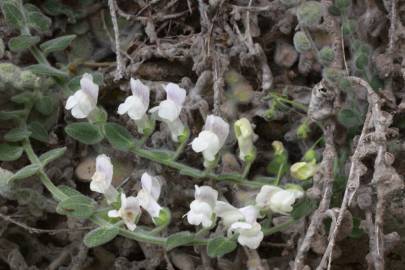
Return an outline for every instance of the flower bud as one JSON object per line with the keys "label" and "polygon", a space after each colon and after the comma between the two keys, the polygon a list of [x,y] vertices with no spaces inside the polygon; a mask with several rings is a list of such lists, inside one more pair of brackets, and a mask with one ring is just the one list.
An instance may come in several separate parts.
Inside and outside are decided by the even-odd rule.
{"label": "flower bud", "polygon": [[307,37],[305,33],[301,31],[297,32],[296,32],[293,38],[293,41],[295,49],[300,53],[303,53],[311,49],[311,45],[310,41]]}
{"label": "flower bud", "polygon": [[284,146],[283,145],[280,141],[273,141],[272,146],[275,152],[273,158],[268,165],[266,169],[268,173],[272,174],[273,175],[284,175],[288,170],[288,164],[287,166],[288,160],[288,154],[285,150]]}
{"label": "flower bud", "polygon": [[317,156],[316,151],[312,149],[310,149],[304,154],[303,159],[304,161],[309,162],[313,162],[311,161],[316,160]]}
{"label": "flower bud", "polygon": [[165,207],[163,209],[162,207],[159,213],[159,216],[153,218],[153,221],[156,226],[162,226],[167,225],[170,223],[171,219],[171,213],[169,209]]}
{"label": "flower bud", "polygon": [[321,17],[322,17],[321,10],[321,5],[319,2],[313,1],[309,1],[301,4],[298,8],[297,13],[298,22],[304,26],[314,26],[320,23]]}
{"label": "flower bud", "polygon": [[302,139],[306,139],[308,136],[308,134],[310,131],[307,121],[303,121],[305,122],[301,123],[297,129],[297,136]]}
{"label": "flower bud", "polygon": [[252,126],[248,119],[244,118],[242,118],[235,122],[234,127],[235,134],[238,141],[238,143],[240,151],[239,155],[240,159],[245,161],[249,157],[253,158],[255,153],[254,154],[255,150],[253,143],[254,138],[255,134],[254,134]]}
{"label": "flower bud", "polygon": [[315,159],[311,162],[298,162],[294,164],[290,167],[290,173],[293,178],[300,180],[306,180],[313,176],[316,172],[317,167]]}

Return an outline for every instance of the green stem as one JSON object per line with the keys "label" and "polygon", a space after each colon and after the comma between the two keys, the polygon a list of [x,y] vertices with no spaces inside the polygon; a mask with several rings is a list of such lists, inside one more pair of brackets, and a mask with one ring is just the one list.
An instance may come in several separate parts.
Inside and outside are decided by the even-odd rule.
{"label": "green stem", "polygon": [[34,152],[30,142],[29,139],[25,139],[23,146],[24,150],[27,155],[28,158],[32,164],[36,164],[40,166],[39,170],[38,175],[42,183],[48,190],[53,196],[56,200],[61,201],[67,198],[67,197],[59,188],[54,185],[45,172],[43,168],[42,164],[37,156]]}
{"label": "green stem", "polygon": [[291,225],[298,222],[299,221],[291,218],[289,220],[283,223],[276,226],[270,228],[264,229],[263,230],[264,235],[267,236],[281,231],[285,229]]}
{"label": "green stem", "polygon": [[243,178],[246,178],[248,175],[252,165],[254,161],[254,159],[248,159],[245,163],[244,169],[242,175]]}
{"label": "green stem", "polygon": [[36,46],[32,46],[30,49],[31,54],[32,54],[37,61],[38,63],[46,65],[51,66],[50,64],[41,50],[39,50]]}
{"label": "green stem", "polygon": [[245,186],[254,187],[258,188],[266,184],[258,181],[249,180],[245,178],[240,175],[227,174],[219,175],[212,172],[207,172],[209,173],[203,171],[184,164],[173,160],[169,158],[165,159],[160,158],[156,154],[149,150],[141,148],[132,148],[131,150],[134,154],[138,156],[158,163],[177,170],[182,174],[191,176],[199,179],[206,178],[210,178],[217,181],[222,181],[241,185]]}
{"label": "green stem", "polygon": [[173,161],[177,160],[178,158],[183,152],[186,146],[190,135],[190,131],[188,129],[184,132],[185,134],[181,136],[181,140],[179,145],[173,157]]}

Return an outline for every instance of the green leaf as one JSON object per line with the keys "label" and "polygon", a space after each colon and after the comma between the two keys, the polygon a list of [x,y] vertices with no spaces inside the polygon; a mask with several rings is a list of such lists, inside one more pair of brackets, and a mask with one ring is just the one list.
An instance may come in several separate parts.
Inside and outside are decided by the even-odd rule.
{"label": "green leaf", "polygon": [[21,141],[27,138],[31,135],[31,132],[25,129],[21,128],[14,128],[5,134],[4,137],[5,140],[11,142],[16,142]]}
{"label": "green leaf", "polygon": [[50,30],[50,27],[52,23],[52,20],[48,17],[44,15],[40,9],[35,6],[31,4],[25,4],[24,6],[27,19],[27,23],[29,27],[41,32],[46,32]]}
{"label": "green leaf", "polygon": [[84,195],[75,189],[69,186],[63,185],[59,185],[58,187],[63,193],[69,197],[78,196],[84,196]]}
{"label": "green leaf", "polygon": [[344,109],[340,110],[337,117],[339,122],[347,128],[351,128],[359,126],[361,126],[363,122],[362,119],[360,112],[354,109]]}
{"label": "green leaf", "polygon": [[86,234],[83,240],[85,245],[90,248],[102,245],[114,239],[119,233],[119,228],[115,226],[103,226],[105,227],[100,227],[93,230]]}
{"label": "green leaf", "polygon": [[32,164],[27,166],[26,166],[15,173],[11,178],[13,180],[24,179],[34,175],[35,174],[41,169],[40,165],[36,164]]}
{"label": "green leaf", "polygon": [[366,54],[362,53],[358,55],[355,59],[355,65],[357,69],[362,70],[366,68],[368,64],[368,56]]}
{"label": "green leaf", "polygon": [[34,98],[34,94],[32,92],[26,91],[27,92],[23,92],[12,97],[11,96],[11,101],[12,101],[18,104],[27,104],[31,103],[31,102]]}
{"label": "green leaf", "polygon": [[7,144],[0,144],[0,161],[12,161],[16,160],[21,156],[23,152],[23,148],[18,146],[15,146]]}
{"label": "green leaf", "polygon": [[105,134],[107,139],[112,146],[117,149],[123,151],[127,151],[135,145],[133,136],[131,134],[126,128],[118,124],[114,123],[109,123],[105,124]]}
{"label": "green leaf", "polygon": [[291,216],[296,220],[298,220],[310,214],[316,209],[317,205],[315,201],[310,199],[307,197],[305,197],[305,198],[295,205],[292,212],[291,211]]}
{"label": "green leaf", "polygon": [[176,247],[185,245],[191,243],[194,239],[194,234],[193,234],[188,231],[183,231],[181,232],[175,233],[169,236],[168,237],[166,241],[165,246],[166,250],[170,250]]}
{"label": "green leaf", "polygon": [[67,148],[65,147],[61,147],[63,148],[59,148],[53,149],[39,156],[39,160],[40,160],[43,166],[55,160],[64,155],[65,152]]}
{"label": "green leaf", "polygon": [[207,252],[209,257],[221,257],[226,254],[232,252],[237,247],[237,243],[235,241],[225,237],[221,236],[216,238],[209,241],[207,247]]}
{"label": "green leaf", "polygon": [[38,75],[51,76],[59,78],[67,78],[69,75],[65,72],[50,66],[45,64],[36,64],[28,67],[29,70]]}
{"label": "green leaf", "polygon": [[13,111],[0,111],[0,120],[6,121],[7,120],[11,120],[20,119],[24,117],[26,113],[26,111],[24,110],[15,110]]}
{"label": "green leaf", "polygon": [[60,214],[62,214],[74,217],[81,218],[87,218],[91,216],[95,211],[95,202],[91,199],[85,196],[81,195],[74,195],[60,202],[57,207],[56,211]]}
{"label": "green leaf", "polygon": [[40,122],[34,121],[29,124],[28,128],[31,133],[30,137],[34,139],[42,142],[47,143],[49,138],[48,135],[48,133],[45,127]]}
{"label": "green leaf", "polygon": [[10,180],[12,178],[13,174],[12,172],[7,170],[0,167],[0,196],[4,197],[8,199],[14,199],[13,196],[12,192],[13,186]]}
{"label": "green leaf", "polygon": [[72,123],[68,125],[65,127],[65,131],[69,136],[78,141],[84,144],[95,144],[99,142],[103,139],[103,136],[98,127],[87,122],[80,122],[76,123]]}
{"label": "green leaf", "polygon": [[25,20],[24,15],[22,12],[21,8],[18,7],[18,4],[11,1],[4,1],[1,5],[2,12],[8,24],[9,24],[15,27],[21,27],[25,24]]}
{"label": "green leaf", "polygon": [[48,95],[45,95],[40,98],[38,98],[35,104],[35,109],[43,115],[47,116],[51,114],[55,109],[55,105],[54,98]]}
{"label": "green leaf", "polygon": [[46,54],[48,54],[52,52],[60,51],[64,50],[69,46],[72,41],[72,40],[76,38],[76,35],[65,35],[67,36],[63,36],[53,39],[49,40],[41,44],[40,47],[44,52]]}
{"label": "green leaf", "polygon": [[40,41],[40,37],[36,36],[24,35],[20,35],[22,36],[15,37],[10,39],[8,43],[8,45],[11,51],[16,52],[20,52],[30,48],[31,47],[35,45]]}

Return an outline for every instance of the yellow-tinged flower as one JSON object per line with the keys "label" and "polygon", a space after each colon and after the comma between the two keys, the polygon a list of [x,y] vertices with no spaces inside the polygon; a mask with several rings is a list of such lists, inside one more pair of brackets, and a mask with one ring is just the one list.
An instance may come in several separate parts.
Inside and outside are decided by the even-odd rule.
{"label": "yellow-tinged flower", "polygon": [[313,177],[316,172],[317,168],[316,160],[313,160],[309,162],[301,161],[303,162],[298,162],[294,164],[290,167],[290,173],[293,178],[301,180],[306,180],[312,177]]}
{"label": "yellow-tinged flower", "polygon": [[240,159],[246,161],[246,158],[254,155],[255,149],[253,143],[255,136],[252,125],[251,124],[248,119],[244,118],[240,119],[234,123],[234,130],[236,137],[237,138],[240,151],[239,155]]}

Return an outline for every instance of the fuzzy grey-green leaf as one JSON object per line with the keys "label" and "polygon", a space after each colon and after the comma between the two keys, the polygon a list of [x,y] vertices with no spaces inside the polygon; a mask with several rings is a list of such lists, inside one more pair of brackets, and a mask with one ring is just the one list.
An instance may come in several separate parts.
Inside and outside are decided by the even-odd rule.
{"label": "fuzzy grey-green leaf", "polygon": [[12,142],[16,142],[21,141],[27,138],[31,135],[31,132],[29,130],[22,128],[14,128],[9,131],[4,135],[4,139],[7,141]]}
{"label": "fuzzy grey-green leaf", "polygon": [[39,156],[39,159],[43,165],[44,166],[52,161],[57,159],[62,156],[66,151],[67,148],[65,147],[61,147],[63,148],[59,148],[53,149]]}
{"label": "fuzzy grey-green leaf", "polygon": [[11,179],[14,180],[23,179],[32,176],[38,172],[41,167],[37,164],[32,164],[27,166],[26,166],[21,169],[14,174]]}
{"label": "fuzzy grey-green leaf", "polygon": [[127,150],[134,146],[134,139],[130,132],[124,127],[118,124],[114,123],[107,123],[105,126],[105,134],[107,139],[112,146],[117,149],[123,151],[129,151]]}
{"label": "fuzzy grey-green leaf", "polygon": [[6,144],[0,144],[0,161],[13,161],[17,159],[22,155],[23,149],[22,147]]}
{"label": "fuzzy grey-green leaf", "polygon": [[86,234],[83,240],[85,245],[90,248],[102,245],[114,239],[119,233],[119,228],[114,226],[103,226],[105,227],[100,227],[93,230]]}
{"label": "fuzzy grey-green leaf", "polygon": [[91,216],[94,212],[95,210],[95,202],[91,199],[83,195],[76,195],[68,198],[59,203],[56,210],[58,213],[79,218],[87,218]]}
{"label": "fuzzy grey-green leaf", "polygon": [[30,48],[31,47],[37,44],[40,40],[41,39],[37,36],[25,35],[19,35],[21,36],[14,37],[9,40],[8,45],[11,51],[16,52],[20,52]]}
{"label": "fuzzy grey-green leaf", "polygon": [[76,38],[76,35],[65,35],[67,36],[63,36],[53,39],[49,40],[41,44],[40,47],[44,52],[46,54],[48,54],[52,52],[61,51],[65,49],[69,46],[72,41],[72,40]]}
{"label": "fuzzy grey-green leaf", "polygon": [[100,142],[103,138],[103,136],[98,127],[87,122],[81,122],[77,123],[72,123],[68,125],[65,127],[65,131],[69,136],[82,143],[87,144],[94,144]]}
{"label": "fuzzy grey-green leaf", "polygon": [[176,233],[175,233],[171,235],[167,238],[165,246],[166,250],[170,250],[176,247],[184,245],[191,243],[194,239],[194,234],[193,234],[188,231],[184,231]]}
{"label": "fuzzy grey-green leaf", "polygon": [[207,252],[209,257],[221,257],[226,254],[232,252],[237,246],[236,242],[234,240],[221,236],[216,238],[209,241],[207,247]]}

